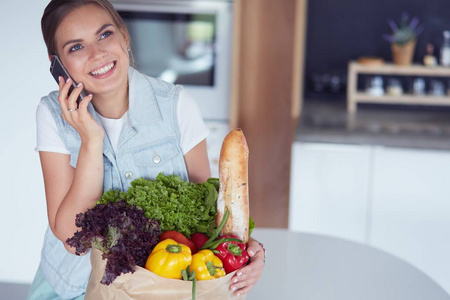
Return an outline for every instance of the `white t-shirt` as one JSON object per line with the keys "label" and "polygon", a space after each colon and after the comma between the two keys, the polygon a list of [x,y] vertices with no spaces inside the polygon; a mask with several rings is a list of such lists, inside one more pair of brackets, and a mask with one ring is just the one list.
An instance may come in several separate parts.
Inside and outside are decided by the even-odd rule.
{"label": "white t-shirt", "polygon": [[[193,97],[183,89],[180,93],[177,110],[177,114],[178,124],[181,136],[180,141],[180,146],[183,156],[199,143],[206,138],[208,134],[208,130],[202,118],[197,104]],[[37,142],[36,151],[44,151],[70,154],[64,143],[58,133],[57,126],[55,121],[46,103],[42,101],[38,106],[36,114],[37,130]],[[105,118],[99,115],[101,121],[116,153],[120,133],[124,125],[128,118],[128,111],[119,119],[111,119]]]}

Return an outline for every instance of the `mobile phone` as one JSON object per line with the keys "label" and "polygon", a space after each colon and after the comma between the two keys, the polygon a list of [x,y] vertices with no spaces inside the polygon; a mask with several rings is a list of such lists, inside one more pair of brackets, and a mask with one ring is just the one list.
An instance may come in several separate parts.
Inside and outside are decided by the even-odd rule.
{"label": "mobile phone", "polygon": [[[53,55],[50,68],[50,71],[54,78],[57,83],[59,83],[59,76],[60,76],[65,80],[67,80],[70,76],[57,55]],[[85,96],[84,89],[80,94],[77,100],[77,106],[78,108],[80,102],[83,98]],[[69,90],[69,95],[77,85],[77,84],[72,78],[72,85]]]}

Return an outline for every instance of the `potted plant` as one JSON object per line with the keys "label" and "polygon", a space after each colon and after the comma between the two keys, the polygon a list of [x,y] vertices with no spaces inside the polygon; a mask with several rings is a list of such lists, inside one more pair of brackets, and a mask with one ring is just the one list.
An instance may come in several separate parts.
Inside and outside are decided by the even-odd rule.
{"label": "potted plant", "polygon": [[423,27],[419,25],[419,20],[416,16],[410,20],[408,13],[403,13],[400,20],[398,24],[392,20],[388,20],[388,24],[392,30],[392,34],[389,35],[387,34],[383,36],[385,39],[391,43],[392,55],[393,60],[394,64],[399,65],[411,65],[415,49],[417,38],[423,30]]}

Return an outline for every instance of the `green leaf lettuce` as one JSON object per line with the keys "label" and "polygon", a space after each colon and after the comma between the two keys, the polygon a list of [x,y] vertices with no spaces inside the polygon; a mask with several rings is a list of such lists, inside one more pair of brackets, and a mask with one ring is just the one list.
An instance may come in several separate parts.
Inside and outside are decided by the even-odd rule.
{"label": "green leaf lettuce", "polygon": [[217,178],[211,178],[206,182],[198,184],[190,183],[181,179],[179,176],[173,175],[164,176],[161,172],[155,180],[149,180],[142,178],[137,179],[131,182],[130,188],[125,192],[120,192],[116,190],[111,190],[104,193],[97,204],[103,203],[114,202],[125,199],[128,204],[133,204],[144,211],[146,218],[159,220],[162,231],[173,230],[180,232],[189,237],[192,233],[199,232],[208,233],[215,227],[216,209],[216,203],[218,194],[219,182]]}

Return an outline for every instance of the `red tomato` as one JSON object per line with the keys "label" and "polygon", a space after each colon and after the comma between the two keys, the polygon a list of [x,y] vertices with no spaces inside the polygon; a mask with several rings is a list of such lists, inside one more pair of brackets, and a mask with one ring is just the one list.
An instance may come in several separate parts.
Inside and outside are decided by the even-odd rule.
{"label": "red tomato", "polygon": [[178,243],[183,244],[187,246],[191,249],[191,253],[194,254],[197,252],[197,249],[194,243],[181,233],[172,230],[170,231],[166,231],[160,235],[160,241],[162,241],[169,238],[174,240]]}
{"label": "red tomato", "polygon": [[206,234],[202,233],[195,233],[191,235],[191,240],[195,245],[197,249],[201,249],[205,243],[209,240],[209,238]]}

